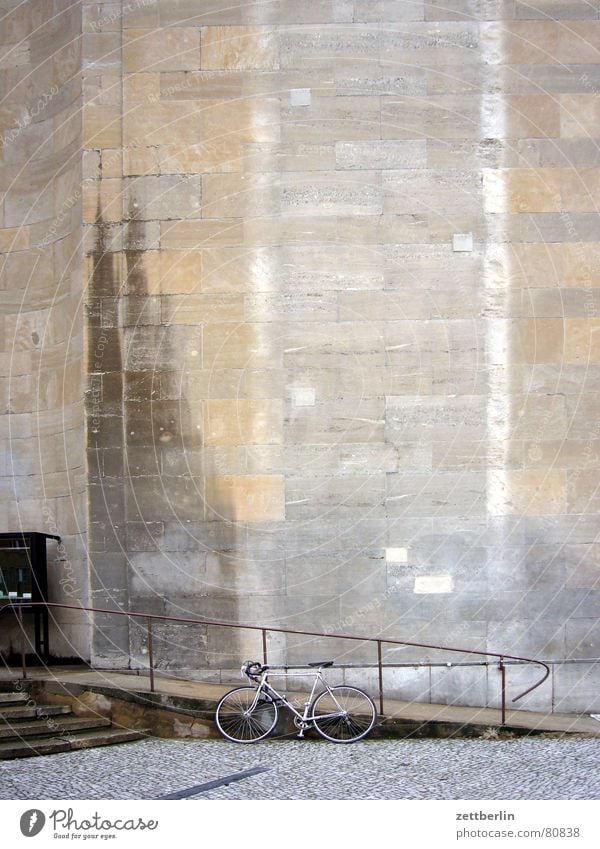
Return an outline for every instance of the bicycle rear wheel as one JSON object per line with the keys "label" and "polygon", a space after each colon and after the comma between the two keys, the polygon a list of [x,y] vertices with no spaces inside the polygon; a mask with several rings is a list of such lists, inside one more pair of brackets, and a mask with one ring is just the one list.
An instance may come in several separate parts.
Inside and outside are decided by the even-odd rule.
{"label": "bicycle rear wheel", "polygon": [[371,698],[364,692],[357,688],[346,686],[336,686],[318,695],[311,706],[310,718],[319,734],[330,741],[338,743],[350,743],[361,739],[369,733],[375,724],[376,716],[376,708]]}
{"label": "bicycle rear wheel", "polygon": [[251,743],[265,738],[275,727],[278,716],[278,710],[275,703],[261,698],[252,709],[256,694],[256,687],[241,687],[228,692],[220,701],[216,709],[215,720],[219,730],[227,739],[240,743]]}

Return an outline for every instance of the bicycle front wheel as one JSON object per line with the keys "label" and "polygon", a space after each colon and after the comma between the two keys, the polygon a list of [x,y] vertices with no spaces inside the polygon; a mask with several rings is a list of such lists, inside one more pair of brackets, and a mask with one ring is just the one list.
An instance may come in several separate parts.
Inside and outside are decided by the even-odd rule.
{"label": "bicycle front wheel", "polygon": [[376,708],[371,698],[364,692],[357,688],[346,686],[335,686],[317,696],[312,705],[310,717],[316,729],[320,735],[330,741],[338,743],[350,743],[361,739],[369,733],[375,724],[376,716]]}
{"label": "bicycle front wheel", "polygon": [[260,699],[252,709],[256,694],[256,688],[250,687],[241,687],[228,692],[220,701],[216,709],[215,720],[219,730],[227,739],[240,743],[251,743],[265,738],[275,727],[278,716],[278,710],[276,704],[265,699]]}

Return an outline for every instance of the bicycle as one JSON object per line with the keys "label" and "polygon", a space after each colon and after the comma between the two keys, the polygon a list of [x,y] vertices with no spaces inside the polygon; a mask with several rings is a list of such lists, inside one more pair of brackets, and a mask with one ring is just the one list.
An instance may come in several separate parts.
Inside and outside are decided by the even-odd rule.
{"label": "bicycle", "polygon": [[[333,666],[334,660],[306,664],[315,669],[313,687],[302,712],[283,694],[277,691],[268,680],[270,667],[255,661],[245,661],[240,671],[257,685],[236,688],[225,694],[217,705],[215,718],[218,729],[225,738],[238,743],[252,743],[266,738],[276,726],[281,705],[294,715],[294,723],[299,732],[297,736],[303,738],[304,732],[312,727],[324,738],[334,743],[352,743],[364,738],[373,728],[376,718],[375,702],[364,691],[352,686],[329,686],[322,673],[323,669]],[[292,676],[298,677],[306,673],[286,673]],[[323,689],[318,692],[319,684]]]}

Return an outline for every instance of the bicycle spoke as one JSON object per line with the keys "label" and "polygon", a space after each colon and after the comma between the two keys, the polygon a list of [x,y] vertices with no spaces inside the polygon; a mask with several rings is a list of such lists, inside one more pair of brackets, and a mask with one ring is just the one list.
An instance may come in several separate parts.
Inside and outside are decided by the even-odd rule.
{"label": "bicycle spoke", "polygon": [[327,739],[336,742],[352,742],[365,736],[374,725],[376,714],[375,706],[367,694],[356,688],[343,686],[331,688],[317,697],[312,705],[312,717],[314,725],[318,732]]}

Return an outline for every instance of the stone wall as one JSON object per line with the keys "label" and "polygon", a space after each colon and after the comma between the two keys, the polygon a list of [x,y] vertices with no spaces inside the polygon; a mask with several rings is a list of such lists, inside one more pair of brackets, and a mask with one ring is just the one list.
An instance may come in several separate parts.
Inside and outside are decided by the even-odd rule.
{"label": "stone wall", "polygon": [[[0,81],[2,88],[0,127],[2,145],[0,229],[2,360],[0,427],[2,445],[0,530],[5,531],[29,530],[61,535],[62,545],[48,545],[51,600],[68,604],[82,604],[87,598],[86,515],[82,359],[83,328],[81,254],[81,8],[67,0],[3,0],[1,12]],[[51,648],[56,656],[89,656],[90,633],[79,616],[63,610],[51,632]],[[5,616],[2,627],[2,650],[14,643]]]}
{"label": "stone wall", "polygon": [[[596,483],[598,463],[597,397],[598,221],[595,202],[599,22],[593,5],[577,3],[459,2],[322,2],[225,5],[163,0],[138,6],[119,18],[90,19],[96,78],[90,158],[101,171],[89,213],[93,326],[110,341],[97,380],[105,386],[102,423],[92,441],[100,504],[92,515],[101,597],[154,612],[392,637],[562,659],[598,656]],[[234,665],[260,647],[250,638],[231,639],[216,628],[183,638],[170,628],[157,648],[163,667],[215,668]],[[327,653],[352,664],[374,660],[372,649],[272,636],[271,658],[297,663]],[[123,633],[104,661],[119,663],[131,644],[144,663],[144,638]],[[472,701],[486,685],[461,672],[447,696]],[[387,653],[387,660],[439,659],[439,653],[406,650]]]}
{"label": "stone wall", "polygon": [[[98,606],[402,639],[561,659],[598,658],[598,298],[600,242],[596,204],[600,20],[595,4],[554,0],[447,0],[443,3],[342,0],[227,4],[213,0],[83,2],[83,213],[87,339],[87,436],[91,597]],[[260,651],[259,641],[216,629],[156,628],[155,646],[161,668],[217,671]],[[146,663],[145,635],[110,618],[98,619],[91,655],[106,666]],[[355,644],[271,635],[270,658],[295,664],[331,653],[342,663],[370,664],[375,652]],[[435,692],[458,701],[485,700],[489,678],[467,671],[438,675]],[[561,709],[578,706],[577,691],[589,691],[595,666],[567,666]],[[388,661],[440,660],[439,652],[404,649],[385,652]]]}

